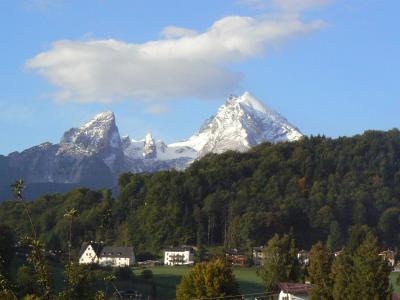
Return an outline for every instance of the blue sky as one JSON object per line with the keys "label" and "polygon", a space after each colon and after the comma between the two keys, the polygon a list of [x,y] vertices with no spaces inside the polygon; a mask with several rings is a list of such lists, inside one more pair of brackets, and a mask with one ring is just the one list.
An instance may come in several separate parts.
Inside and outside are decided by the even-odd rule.
{"label": "blue sky", "polygon": [[168,1],[92,0],[81,1],[66,0],[0,0],[0,83],[0,155],[22,150],[45,141],[58,142],[65,130],[89,119],[98,112],[109,110],[115,111],[120,133],[139,139],[151,130],[155,137],[170,142],[188,137],[200,127],[202,122],[218,108],[229,94],[241,94],[246,89],[268,105],[278,111],[305,134],[324,134],[332,137],[357,134],[369,129],[388,129],[399,127],[400,95],[400,22],[398,16],[400,2],[393,0],[237,0]]}

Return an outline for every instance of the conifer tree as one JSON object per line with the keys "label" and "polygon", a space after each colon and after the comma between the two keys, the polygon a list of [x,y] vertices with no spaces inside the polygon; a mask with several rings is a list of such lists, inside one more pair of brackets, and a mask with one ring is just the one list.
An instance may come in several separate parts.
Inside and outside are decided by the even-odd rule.
{"label": "conifer tree", "polygon": [[332,295],[334,300],[347,299],[351,299],[350,287],[354,274],[351,256],[345,248],[341,254],[336,257],[332,266],[332,271],[330,275],[333,282],[333,286]]}
{"label": "conifer tree", "polygon": [[355,248],[355,239],[350,239],[349,244],[341,255],[337,257],[333,265],[331,277],[334,281],[333,292],[333,300],[346,299],[363,299],[380,300],[391,299],[391,289],[389,280],[389,276],[391,271],[389,265],[378,256],[378,251],[377,240],[371,231],[366,231],[363,240],[359,243],[357,248]]}
{"label": "conifer tree", "polygon": [[310,300],[329,300],[333,299],[332,294],[332,289],[333,285],[332,281],[330,277],[330,273],[332,264],[332,258],[331,254],[324,245],[320,241],[311,248],[310,255],[310,261],[308,270],[309,274],[309,278],[313,286],[310,296]]}
{"label": "conifer tree", "polygon": [[268,241],[267,247],[264,251],[264,265],[260,270],[260,274],[264,282],[265,286],[267,292],[272,291],[275,289],[277,283],[281,281],[297,281],[299,277],[299,265],[297,259],[297,250],[295,246],[295,242],[291,234],[286,234],[281,237],[279,235],[275,235],[272,239]]}
{"label": "conifer tree", "polygon": [[354,298],[363,299],[380,300],[391,299],[391,292],[389,280],[389,276],[391,271],[387,263],[378,256],[379,251],[376,237],[370,232],[367,234],[365,239],[358,248],[353,257],[353,265],[354,275],[351,287],[351,294]]}

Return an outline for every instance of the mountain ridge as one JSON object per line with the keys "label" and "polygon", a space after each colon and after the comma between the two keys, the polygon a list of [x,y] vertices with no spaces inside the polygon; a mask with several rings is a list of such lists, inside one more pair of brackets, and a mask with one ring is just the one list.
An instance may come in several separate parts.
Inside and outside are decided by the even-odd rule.
{"label": "mountain ridge", "polygon": [[299,130],[278,113],[267,107],[247,92],[240,96],[230,96],[212,117],[208,118],[196,133],[186,140],[174,143],[166,144],[161,140],[155,140],[149,132],[143,140],[132,139],[128,136],[121,136],[118,129],[114,113],[109,111],[96,114],[92,119],[78,127],[66,130],[58,144],[54,144],[47,142],[27,149],[21,152],[14,152],[6,156],[0,156],[0,174],[12,174],[6,178],[0,179],[0,187],[11,184],[16,178],[24,178],[27,183],[81,184],[91,188],[100,186],[111,188],[116,186],[120,174],[124,172],[141,173],[172,169],[183,170],[195,160],[200,158],[209,153],[220,153],[230,150],[243,152],[262,142],[268,142],[295,141],[303,136]]}

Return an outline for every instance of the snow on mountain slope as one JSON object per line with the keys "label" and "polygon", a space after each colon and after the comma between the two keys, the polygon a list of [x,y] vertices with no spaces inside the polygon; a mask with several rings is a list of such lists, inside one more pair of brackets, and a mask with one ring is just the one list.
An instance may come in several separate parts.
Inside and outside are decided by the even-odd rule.
{"label": "snow on mountain slope", "polygon": [[[124,142],[124,152],[127,157],[133,159],[152,159],[165,161],[170,160],[185,158],[193,160],[197,157],[197,151],[192,148],[184,146],[182,147],[172,147],[167,145],[161,140],[156,141],[152,138],[151,134],[147,134],[145,139],[141,140],[136,140],[132,139],[128,142],[126,139]],[[150,145],[152,150],[150,152]]]}
{"label": "snow on mountain slope", "polygon": [[118,129],[115,122],[115,117],[113,112],[104,112],[98,114],[92,119],[78,128],[72,128],[64,133],[59,145],[60,146],[56,156],[85,157],[90,157],[95,156],[102,160],[111,170],[116,171],[123,167],[123,159],[122,144]]}
{"label": "snow on mountain slope", "polygon": [[215,116],[208,119],[197,133],[188,139],[188,140],[168,145],[170,147],[189,147],[195,149],[198,153],[199,158],[210,152],[217,153],[221,153],[228,150],[245,151],[253,146],[266,141],[274,143],[284,141],[295,141],[302,137],[301,132],[278,113],[268,108],[255,98],[249,92],[245,92],[242,96],[230,96],[226,102],[218,110]]}
{"label": "snow on mountain slope", "polygon": [[167,145],[161,140],[156,140],[149,134],[142,140],[136,140],[126,136],[121,138],[112,112],[105,112],[98,114],[92,119],[79,127],[70,129],[65,132],[59,144],[44,143],[21,152],[15,152],[3,158],[0,167],[0,173],[7,174],[6,182],[0,188],[8,188],[12,181],[23,177],[27,183],[35,183],[71,184],[96,188],[108,187],[112,188],[116,186],[120,174],[124,172],[154,172],[162,170],[175,169],[182,170],[189,166],[192,162],[210,152],[219,153],[229,150],[244,151],[255,145],[267,141],[272,142],[293,141],[302,137],[300,131],[279,114],[268,108],[247,92],[238,97],[231,96],[218,110],[215,116],[208,119],[197,133],[185,141]]}
{"label": "snow on mountain slope", "polygon": [[115,117],[113,112],[104,112],[98,114],[92,119],[78,128],[72,128],[64,133],[60,143],[59,154],[64,153],[90,155],[97,153],[106,148],[121,149],[121,139],[115,121]]}
{"label": "snow on mountain slope", "polygon": [[151,134],[149,133],[148,133],[145,138],[143,149],[143,157],[146,159],[153,159],[157,157],[157,148],[154,140]]}

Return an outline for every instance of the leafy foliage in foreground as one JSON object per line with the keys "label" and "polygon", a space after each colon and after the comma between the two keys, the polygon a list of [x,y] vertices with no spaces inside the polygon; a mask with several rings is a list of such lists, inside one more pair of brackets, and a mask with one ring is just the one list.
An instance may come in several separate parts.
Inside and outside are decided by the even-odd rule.
{"label": "leafy foliage in foreground", "polygon": [[207,298],[222,297],[232,295],[239,295],[239,291],[237,282],[231,268],[221,259],[218,259],[210,262],[196,264],[189,274],[185,275],[177,288],[177,300],[183,300]]}
{"label": "leafy foliage in foreground", "polygon": [[[367,224],[377,234],[379,245],[383,247],[395,247],[400,241],[399,227],[400,205],[400,133],[397,129],[386,132],[370,131],[356,137],[332,139],[324,137],[310,137],[294,143],[266,144],[257,147],[246,153],[227,152],[221,155],[209,155],[196,162],[184,172],[167,171],[150,174],[123,174],[119,179],[120,191],[115,200],[109,191],[93,191],[83,188],[74,190],[64,195],[46,195],[28,205],[39,239],[44,241],[48,250],[69,249],[69,220],[63,217],[66,210],[74,208],[80,213],[74,219],[72,231],[72,255],[76,255],[81,243],[88,240],[102,240],[109,244],[134,245],[136,252],[158,254],[163,247],[180,244],[215,245],[250,250],[252,246],[263,245],[276,234],[288,233],[291,228],[298,247],[308,249],[319,240],[327,244],[330,250],[339,250],[347,238],[349,228],[355,225]],[[20,202],[5,202],[0,204],[0,220],[15,230],[18,236],[29,234],[31,226],[26,218],[21,218],[24,208]]]}

